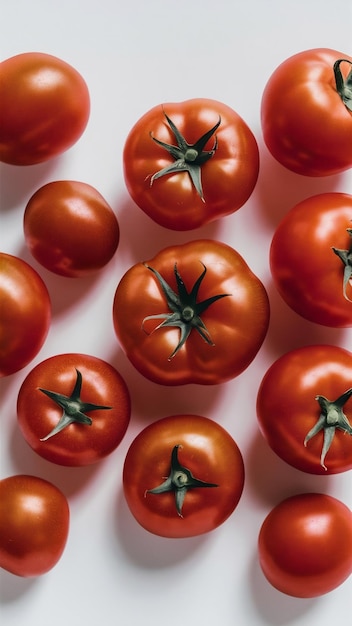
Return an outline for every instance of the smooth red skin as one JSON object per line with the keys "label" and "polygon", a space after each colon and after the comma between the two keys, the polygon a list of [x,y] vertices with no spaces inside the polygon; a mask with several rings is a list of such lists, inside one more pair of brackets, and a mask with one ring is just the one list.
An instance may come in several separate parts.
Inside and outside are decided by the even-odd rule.
{"label": "smooth red skin", "polygon": [[0,480],[0,567],[18,576],[27,577],[34,577],[44,574],[53,568],[62,556],[68,537],[70,516],[68,502],[63,493],[55,486],[49,482],[38,477],[26,475],[16,475]]}
{"label": "smooth red skin", "polygon": [[[352,196],[344,193],[333,192],[316,195],[304,200],[292,208],[281,221],[274,234],[270,249],[270,269],[277,289],[284,300],[296,313],[313,322],[331,327],[352,327],[352,304],[343,296],[343,282],[344,264],[332,250],[332,247],[349,251],[351,244],[351,238],[346,229],[352,227]],[[347,289],[347,296],[352,299],[352,286],[351,281]]]}
{"label": "smooth red skin", "polygon": [[[238,505],[244,487],[244,467],[241,453],[236,443],[224,428],[208,418],[196,415],[173,415],[154,422],[139,433],[128,450],[123,469],[123,484],[124,494],[131,513],[142,527],[152,533],[163,537],[176,538],[196,536],[212,531],[224,522],[232,513]],[[219,485],[218,487],[189,489],[186,495],[182,510],[183,518],[177,514],[174,493],[146,494],[147,490],[158,486],[169,473],[171,452],[175,445],[182,445],[178,454],[179,462],[193,473],[196,478]]]}
{"label": "smooth red skin", "polygon": [[19,371],[35,357],[43,345],[50,327],[51,317],[51,303],[48,291],[43,281],[37,272],[29,265],[21,259],[12,255],[0,253],[0,300],[1,304],[0,327],[0,376],[4,377]]}
{"label": "smooth red skin", "polygon": [[[336,174],[350,168],[352,164],[352,113],[347,109],[336,90],[333,66],[338,59],[346,59],[352,62],[352,57],[341,52],[325,48],[319,48],[301,52],[292,56],[279,65],[267,82],[263,93],[261,105],[261,120],[263,136],[267,147],[276,160],[289,169],[299,174],[309,176],[323,176]],[[343,63],[340,69],[346,78],[351,68],[349,64]]]}
{"label": "smooth red skin", "polygon": [[306,493],[290,497],[279,504],[269,514],[260,529],[258,547],[260,564],[266,577],[271,584],[280,591],[291,596],[302,598],[312,598],[328,593],[343,583],[352,574],[352,514],[349,508],[337,499],[325,494],[315,493]]}
{"label": "smooth red skin", "polygon": [[[57,355],[41,362],[27,375],[20,388],[17,403],[18,425],[24,437],[33,450],[42,457],[54,463],[65,466],[84,466],[98,462],[116,449],[125,435],[130,419],[130,395],[124,380],[117,370],[105,361],[89,355],[72,353]],[[112,407],[110,410],[97,410],[86,413],[93,421],[92,425],[73,423],[46,441],[39,441],[44,437],[56,426],[62,414],[62,409],[38,389],[42,388],[69,396],[72,392],[76,379],[76,368],[80,371],[83,379],[81,394],[82,401]]]}
{"label": "smooth red skin", "polygon": [[202,262],[208,269],[199,292],[199,301],[217,294],[226,293],[232,294],[210,305],[201,317],[211,336],[214,346],[209,346],[196,330],[192,330],[185,344],[172,359],[167,360],[179,341],[179,330],[175,328],[163,328],[151,333],[160,320],[148,321],[142,329],[142,322],[145,316],[169,312],[166,300],[151,271],[141,262],[130,268],[122,278],[116,290],[113,306],[113,320],[116,334],[129,359],[140,373],[154,382],[165,385],[178,385],[191,383],[206,384],[217,384],[234,378],[247,368],[258,352],[266,335],[269,321],[269,305],[267,293],[262,283],[253,273],[239,254],[226,244],[212,240],[197,240],[163,249],[147,264],[160,272],[167,282],[175,289],[174,265],[176,261],[179,272],[189,290],[203,270]]}
{"label": "smooth red skin", "polygon": [[1,110],[0,133],[0,161],[15,165],[30,165],[46,161],[68,149],[79,139],[86,127],[90,112],[90,99],[87,86],[81,75],[71,66],[62,60],[51,55],[35,52],[29,52],[10,57],[0,64],[0,92]]}
{"label": "smooth red skin", "polygon": [[[126,141],[123,154],[124,177],[127,188],[132,198],[145,213],[159,224],[167,228],[181,231],[193,229],[236,211],[245,204],[253,191],[257,181],[259,170],[259,153],[256,140],[252,132],[242,118],[228,106],[215,100],[198,98],[176,103],[167,103],[156,106],[142,116],[131,130]],[[192,144],[215,125],[221,115],[221,123],[216,132],[218,147],[211,159],[201,167],[203,191],[205,202],[199,196],[187,172],[163,176],[150,185],[150,179],[152,175],[170,163],[174,162],[174,158],[152,140],[151,135],[164,142],[175,145],[175,139],[165,119],[164,111],[176,125],[188,143]],[[214,135],[203,149],[210,150],[214,147]]]}
{"label": "smooth red skin", "polygon": [[[315,397],[320,394],[333,401],[350,388],[352,383],[352,353],[342,348],[331,345],[315,345],[301,347],[286,353],[273,363],[264,376],[258,391],[257,400],[257,416],[260,429],[268,444],[277,455],[286,462],[304,472],[323,475],[340,473],[352,469],[352,437],[336,428],[333,441],[325,459],[326,470],[319,464],[323,442],[323,431],[317,434],[304,446],[304,438],[317,421],[320,414],[320,407]],[[352,425],[352,400],[348,399],[344,407],[344,412]]]}
{"label": "smooth red skin", "polygon": [[119,227],[117,219],[112,209],[99,192],[91,186],[82,182],[66,180],[51,182],[43,186],[32,196],[27,204],[24,215],[24,235],[30,251],[36,260],[49,270],[57,274],[69,277],[79,277],[97,272],[111,260],[116,251],[119,241]]}

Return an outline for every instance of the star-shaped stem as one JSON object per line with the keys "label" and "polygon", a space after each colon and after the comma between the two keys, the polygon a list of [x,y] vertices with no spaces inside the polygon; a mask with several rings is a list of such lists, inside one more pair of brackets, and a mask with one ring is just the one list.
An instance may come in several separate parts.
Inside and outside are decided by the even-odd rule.
{"label": "star-shaped stem", "polygon": [[344,250],[338,249],[334,247],[332,249],[335,254],[340,258],[344,265],[343,288],[343,294],[346,299],[350,302],[352,302],[352,300],[348,297],[347,292],[347,287],[349,283],[352,278],[352,229],[347,229],[347,233],[351,236],[351,245],[349,250]]}
{"label": "star-shaped stem", "polygon": [[321,413],[317,422],[305,437],[304,444],[306,446],[309,440],[319,432],[324,429],[324,435],[322,451],[320,461],[321,466],[326,470],[325,459],[327,453],[332,443],[336,429],[352,435],[352,427],[343,411],[343,408],[348,399],[352,396],[352,387],[334,401],[329,401],[326,397],[319,395],[315,398],[318,402],[321,409]]}
{"label": "star-shaped stem", "polygon": [[39,440],[44,442],[61,431],[72,423],[78,423],[88,425],[92,425],[92,419],[84,413],[102,409],[106,410],[111,409],[112,407],[83,402],[80,397],[82,385],[82,373],[76,369],[77,378],[72,392],[70,396],[66,396],[60,393],[47,390],[48,389],[38,388],[41,392],[45,394],[63,409],[63,414],[59,421],[49,434]]}
{"label": "star-shaped stem", "polygon": [[207,488],[218,487],[218,485],[214,483],[205,482],[194,477],[190,471],[179,463],[178,456],[178,451],[182,446],[177,444],[173,449],[171,455],[171,467],[169,476],[158,486],[152,489],[148,489],[145,493],[158,494],[173,491],[175,492],[175,501],[177,514],[181,517],[183,517],[182,512],[183,503],[188,490],[195,488]]}
{"label": "star-shaped stem", "polygon": [[198,292],[207,270],[204,264],[202,264],[204,269],[194,284],[189,293],[177,269],[177,265],[175,262],[174,271],[177,287],[177,292],[174,291],[161,275],[158,271],[146,264],[145,265],[156,277],[161,287],[166,298],[167,304],[171,312],[148,316],[143,319],[142,328],[147,320],[156,319],[163,319],[164,321],[157,325],[152,332],[163,327],[178,327],[180,330],[180,340],[168,359],[171,360],[186,341],[193,328],[199,333],[206,343],[213,345],[210,335],[200,316],[208,307],[216,301],[231,294],[223,294],[215,295],[201,302],[197,302]]}
{"label": "star-shaped stem", "polygon": [[[342,101],[345,105],[348,110],[352,112],[352,64],[350,60],[344,59],[340,59],[335,62],[333,67],[335,79],[336,89]],[[340,67],[341,63],[348,63],[351,67],[351,69],[345,80],[342,74]]]}
{"label": "star-shaped stem", "polygon": [[193,144],[188,144],[187,142],[173,122],[164,112],[165,117],[172,132],[177,142],[176,146],[161,141],[151,135],[152,140],[168,152],[176,161],[168,165],[152,175],[150,181],[150,186],[157,179],[165,175],[177,173],[184,171],[188,173],[197,192],[204,203],[205,201],[202,187],[201,176],[201,166],[213,156],[217,148],[217,141],[216,137],[212,148],[209,152],[203,150],[207,142],[213,135],[221,123],[220,115],[218,122],[208,131],[203,135]]}

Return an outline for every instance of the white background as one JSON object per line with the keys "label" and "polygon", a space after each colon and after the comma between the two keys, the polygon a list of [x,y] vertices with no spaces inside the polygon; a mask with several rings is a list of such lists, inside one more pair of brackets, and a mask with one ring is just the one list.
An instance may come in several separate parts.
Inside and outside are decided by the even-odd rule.
{"label": "white background", "polygon": [[[259,120],[261,93],[271,73],[284,59],[301,50],[317,47],[331,47],[351,55],[352,10],[350,0],[265,0],[176,0],[62,0],[54,3],[47,0],[1,0],[0,47],[2,59],[30,50],[53,54],[72,64],[85,78],[91,94],[91,118],[84,134],[73,149],[45,164],[28,167],[1,166],[1,250],[18,255],[32,264],[46,281],[53,303],[53,322],[45,345],[29,367],[1,381],[1,477],[21,472],[45,477],[60,487],[68,497],[71,510],[71,527],[67,547],[58,565],[45,576],[28,580],[0,571],[0,621],[7,626],[109,625],[179,626],[233,626],[333,625],[347,623],[351,607],[352,577],[332,593],[311,601],[291,598],[271,588],[259,569],[256,552],[257,535],[264,517],[275,504],[291,494],[312,490],[329,493],[351,506],[350,474],[319,478],[294,470],[272,454],[258,432],[255,411],[256,390],[266,369],[281,354],[305,343],[332,343],[352,349],[352,331],[329,329],[306,322],[288,309],[273,289],[268,266],[268,249],[275,226],[290,207],[310,195],[326,191],[352,192],[351,173],[322,179],[307,179],[288,172],[273,160],[263,145]],[[165,388],[148,382],[129,365],[114,336],[111,312],[113,295],[121,275],[135,262],[147,259],[163,246],[205,236],[221,239],[237,249],[267,286],[272,308],[271,325],[263,347],[254,362],[238,379],[221,386]],[[216,223],[189,233],[178,233],[161,228],[144,215],[129,199],[123,182],[121,156],[126,134],[141,115],[158,103],[208,96],[230,105],[243,117],[257,137],[261,155],[260,177],[253,195],[240,211]],[[209,535],[187,540],[167,540],[151,535],[138,526],[127,509],[121,490],[121,469],[128,446],[138,432],[151,421],[173,413],[201,413],[222,423],[241,447],[246,469],[245,491],[237,509],[225,524]],[[38,457],[23,440],[16,425],[16,398],[21,382],[34,365],[49,356],[66,351],[87,352],[113,363],[125,378],[132,395],[132,421],[123,443],[109,458],[95,467],[72,469],[54,465]],[[25,247],[22,230],[23,210],[30,196],[44,183],[62,178],[82,180],[96,187],[116,211],[121,229],[120,245],[114,259],[98,276],[85,279],[63,279],[42,269],[30,256]]]}

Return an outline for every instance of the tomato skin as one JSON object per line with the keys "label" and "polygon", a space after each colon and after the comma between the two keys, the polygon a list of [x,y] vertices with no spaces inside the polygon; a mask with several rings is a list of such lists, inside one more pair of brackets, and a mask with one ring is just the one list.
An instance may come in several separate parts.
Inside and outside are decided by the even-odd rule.
{"label": "tomato skin", "polygon": [[30,251],[36,260],[49,270],[57,274],[69,277],[78,277],[94,273],[106,265],[112,258],[118,246],[119,240],[119,225],[113,210],[97,190],[91,186],[82,182],[65,180],[48,183],[36,191],[27,204],[24,215],[24,235]]}
{"label": "tomato skin", "polygon": [[[332,443],[326,455],[325,468],[319,463],[323,445],[323,431],[319,433],[304,445],[305,437],[318,420],[320,413],[320,408],[315,396],[322,395],[332,401],[352,387],[352,353],[342,348],[331,345],[314,345],[300,347],[281,356],[269,368],[265,374],[259,388],[257,398],[257,414],[260,430],[272,450],[283,460],[299,470],[313,474],[336,474],[352,469],[352,436],[336,428]],[[352,402],[350,398],[344,406],[344,413],[352,425]]]}
{"label": "tomato skin", "polygon": [[[175,538],[195,536],[209,532],[221,525],[232,513],[237,506],[242,494],[244,482],[244,468],[242,456],[236,443],[225,429],[217,423],[205,417],[196,415],[173,415],[161,419],[151,424],[138,434],[130,446],[125,459],[123,474],[123,487],[126,500],[132,514],[141,526],[151,533],[164,537]],[[179,460],[196,478],[218,484],[217,487],[199,488],[189,489],[185,497],[181,517],[177,513],[175,505],[175,494],[171,492],[156,494],[147,493],[148,490],[160,484],[169,473],[171,449],[176,445],[180,445]]]}
{"label": "tomato skin", "polygon": [[[130,395],[125,382],[119,372],[108,363],[91,355],[70,353],[58,355],[48,358],[34,367],[24,380],[19,391],[17,403],[18,425],[24,437],[33,450],[48,461],[65,466],[83,466],[98,462],[116,449],[125,435],[130,419]],[[92,425],[76,423],[71,424],[47,440],[40,441],[49,434],[59,421],[63,411],[52,399],[41,393],[40,388],[70,396],[76,381],[76,369],[82,373],[82,381],[81,401],[112,407],[106,410],[99,409],[87,413],[92,420]]]}
{"label": "tomato skin", "polygon": [[291,596],[302,598],[311,598],[323,595],[333,590],[343,583],[352,574],[352,513],[347,506],[335,498],[325,494],[315,493],[305,493],[290,497],[278,504],[269,514],[264,521],[259,534],[258,547],[260,564],[264,574],[270,583],[280,591]]}
{"label": "tomato skin", "polygon": [[151,321],[143,329],[143,320],[147,316],[166,312],[168,307],[165,298],[152,273],[143,263],[138,263],[128,270],[117,286],[113,306],[113,320],[116,334],[129,359],[139,372],[154,382],[165,385],[179,385],[191,383],[204,384],[217,384],[238,376],[253,360],[261,346],[267,331],[269,319],[269,302],[264,286],[248,267],[243,258],[228,245],[212,240],[198,240],[162,249],[148,264],[160,272],[170,285],[175,285],[174,269],[175,263],[189,291],[203,270],[202,263],[206,266],[207,272],[199,291],[199,300],[204,300],[217,294],[226,293],[230,295],[212,304],[201,316],[210,334],[214,345],[210,346],[193,330],[184,345],[173,358],[169,358],[178,341],[179,329],[174,327],[165,327],[154,331],[156,323]]}
{"label": "tomato skin", "polygon": [[[345,59],[352,62],[352,57],[338,51],[326,48],[318,48],[300,52],[292,56],[279,65],[269,79],[263,93],[261,105],[261,121],[264,140],[267,147],[276,160],[293,172],[308,176],[324,176],[336,174],[350,168],[352,164],[352,114],[343,103],[336,89],[333,67],[337,59]],[[341,70],[345,78],[352,67],[347,63],[342,63]]]}
{"label": "tomato skin", "polygon": [[55,56],[37,52],[27,52],[7,59],[0,64],[0,90],[1,112],[0,135],[0,161],[15,165],[31,165],[46,161],[68,149],[79,139],[86,127],[90,111],[90,100],[87,86],[81,75],[71,66]]}
{"label": "tomato skin", "polygon": [[21,259],[12,255],[0,253],[0,296],[1,306],[0,329],[0,376],[4,377],[19,371],[35,357],[43,345],[50,327],[51,317],[51,303],[48,291],[43,281],[37,272],[28,264]]}
{"label": "tomato skin", "polygon": [[[124,176],[127,188],[134,202],[150,217],[159,224],[170,229],[182,231],[194,229],[236,211],[245,204],[255,187],[259,171],[259,152],[255,137],[242,118],[228,106],[215,100],[198,98],[176,103],[167,103],[155,106],[141,117],[131,130],[126,140],[123,155]],[[174,161],[173,157],[153,141],[151,136],[170,144],[175,144],[175,139],[165,119],[164,111],[176,125],[189,144],[194,143],[215,124],[221,115],[221,123],[216,132],[218,146],[212,158],[201,166],[204,201],[200,197],[191,181],[189,174],[185,172],[164,176],[150,185],[151,176],[160,169]],[[205,150],[212,150],[214,142],[214,136],[206,144]]]}
{"label": "tomato skin", "polygon": [[27,577],[34,577],[44,574],[54,567],[62,556],[68,538],[70,513],[67,500],[63,493],[55,486],[42,478],[28,475],[15,475],[0,480],[0,567],[18,576]]}
{"label": "tomato skin", "polygon": [[[332,247],[349,250],[352,240],[346,229],[352,229],[352,196],[344,193],[333,192],[316,195],[306,199],[294,206],[283,218],[275,231],[270,248],[270,269],[277,289],[284,300],[296,313],[313,322],[331,327],[352,327],[352,303],[344,296],[343,289],[344,264],[333,251]],[[352,284],[350,279],[346,289],[346,296],[352,300]]]}

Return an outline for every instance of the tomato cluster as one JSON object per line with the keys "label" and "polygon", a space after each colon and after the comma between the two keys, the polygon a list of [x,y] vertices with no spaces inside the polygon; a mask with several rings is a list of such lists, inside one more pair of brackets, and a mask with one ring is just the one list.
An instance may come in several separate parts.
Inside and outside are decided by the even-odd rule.
{"label": "tomato cluster", "polygon": [[[203,238],[157,250],[151,260],[140,259],[120,278],[111,304],[113,328],[124,353],[141,375],[160,385],[218,385],[241,375],[255,358],[267,335],[271,307],[265,286],[237,251],[221,241]],[[124,181],[133,201],[156,223],[171,230],[188,231],[240,210],[251,196],[259,174],[259,153],[256,139],[244,120],[229,106],[209,98],[157,105],[140,118],[127,136],[123,156]],[[225,522],[239,504],[245,483],[244,461],[237,443],[225,429],[209,417],[191,414],[169,415],[146,426],[131,443],[124,461],[122,484],[127,506],[140,525],[151,533],[169,538],[190,537],[209,532]],[[280,356],[265,373],[257,393],[256,407],[259,429],[278,458],[303,472],[324,475],[342,473],[352,468],[352,352],[333,345],[305,345]],[[47,461],[72,467],[96,463],[115,451],[125,436],[131,417],[131,393],[121,373],[109,363],[92,355],[66,352],[37,363],[22,382],[17,397],[18,426],[29,446]],[[327,176],[352,167],[351,58],[335,50],[319,49],[302,52],[285,61],[271,76],[262,95],[261,114],[263,137],[269,151],[283,166],[305,176]],[[294,312],[313,323],[338,328],[352,328],[352,195],[330,192],[305,199],[289,211],[274,232],[270,249],[270,268],[277,291]],[[90,102],[87,84],[77,71],[60,59],[41,53],[24,53],[1,63],[1,84],[0,161],[15,165],[37,164],[65,151],[78,140],[88,122]],[[352,572],[352,512],[341,502],[324,494],[305,493],[285,499],[270,512],[259,531],[258,554],[263,573],[278,590],[297,597],[315,597],[339,586]],[[23,218],[24,239],[33,258],[52,273],[74,279],[104,269],[117,251],[120,235],[118,217],[97,189],[81,181],[61,180],[45,184],[28,199]],[[19,576],[36,576],[49,571],[62,555],[69,531],[69,506],[65,495],[45,479],[21,475],[0,479],[0,566]],[[38,355],[51,325],[51,300],[41,275],[20,258],[0,252],[0,377],[20,371]]]}

